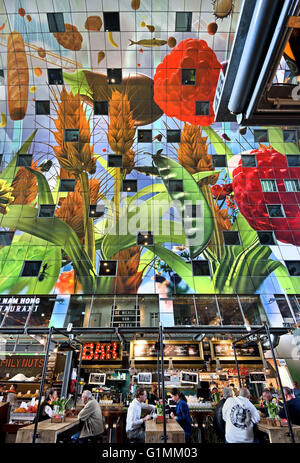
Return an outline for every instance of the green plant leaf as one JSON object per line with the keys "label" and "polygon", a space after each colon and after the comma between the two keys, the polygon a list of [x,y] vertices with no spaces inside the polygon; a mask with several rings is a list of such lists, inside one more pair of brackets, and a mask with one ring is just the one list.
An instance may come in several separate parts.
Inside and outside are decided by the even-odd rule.
{"label": "green plant leaf", "polygon": [[201,127],[205,132],[213,146],[217,154],[224,155],[226,155],[228,161],[233,155],[232,151],[230,149],[222,138],[210,127],[202,126],[204,127]]}
{"label": "green plant leaf", "polygon": [[155,255],[153,251],[149,249],[146,250],[146,251],[141,254],[140,260],[137,272],[142,272],[143,270],[143,276],[144,276],[148,269],[149,264],[150,264],[155,257]]}
{"label": "green plant leaf", "polygon": [[134,195],[130,197],[129,198],[128,206],[132,202],[140,200],[143,196],[153,193],[165,192],[166,190],[166,188],[164,184],[162,183],[155,183],[153,184],[143,188],[140,190]]}
{"label": "green plant leaf", "polygon": [[69,73],[65,71],[63,71],[63,76],[64,82],[69,84],[72,92],[75,96],[79,91],[80,95],[85,95],[89,97],[91,97],[91,90],[86,78],[85,74],[85,70],[81,69],[76,72]]}
{"label": "green plant leaf", "polygon": [[43,205],[50,204],[54,204],[53,198],[52,195],[48,182],[45,176],[40,172],[34,169],[27,167],[25,168],[32,173],[37,178],[38,188],[38,204],[45,204]]}
{"label": "green plant leaf", "polygon": [[[257,232],[250,226],[248,222],[245,218],[240,212],[237,216],[232,228],[233,231],[238,231],[240,236],[243,247],[246,248],[251,245],[253,241],[257,239]],[[241,248],[238,245],[237,248]]]}
{"label": "green plant leaf", "polygon": [[136,171],[146,175],[147,176],[151,175],[154,176],[159,176],[159,172],[157,168],[152,166],[138,166],[133,168],[135,169],[133,170],[137,170]]}
{"label": "green plant leaf", "polygon": [[[186,234],[188,242],[190,242],[188,234],[193,236],[197,234],[199,238],[199,243],[190,245],[189,246],[191,258],[198,256],[207,246],[211,237],[213,229],[213,220],[212,213],[202,192],[197,183],[187,170],[174,160],[160,155],[154,155],[153,159],[159,171],[161,177],[167,189],[169,185],[169,180],[182,180],[183,184],[183,192],[177,192],[169,191],[170,196],[176,203],[179,214],[181,214],[183,226]],[[184,215],[184,211],[188,203],[197,206],[197,201],[201,201],[203,206],[203,213],[201,217],[187,217]],[[196,241],[194,237],[192,241]]]}
{"label": "green plant leaf", "polygon": [[192,176],[196,182],[198,182],[204,178],[209,177],[207,176],[218,175],[223,171],[219,170],[221,171],[205,171],[196,173],[192,175]]}
{"label": "green plant leaf", "polygon": [[263,128],[268,130],[268,137],[270,145],[277,151],[283,154],[300,154],[300,151],[298,146],[294,143],[289,142],[289,143],[284,142],[283,134],[283,130],[277,127],[265,127]]}

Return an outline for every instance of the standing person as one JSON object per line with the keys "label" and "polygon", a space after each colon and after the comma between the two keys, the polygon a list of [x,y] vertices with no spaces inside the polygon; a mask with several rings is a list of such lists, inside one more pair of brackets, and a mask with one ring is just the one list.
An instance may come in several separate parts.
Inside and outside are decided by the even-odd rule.
{"label": "standing person", "polygon": [[224,387],[223,390],[222,394],[222,398],[216,406],[213,418],[213,426],[216,433],[220,441],[224,442],[225,438],[225,422],[223,419],[222,414],[222,410],[225,403],[227,399],[232,397],[232,389],[229,387]]}
{"label": "standing person", "polygon": [[16,393],[18,387],[17,384],[12,384],[7,393],[7,402],[10,403],[11,408],[13,409],[17,408],[18,402],[17,396]]}
{"label": "standing person", "polygon": [[176,417],[172,411],[169,416],[174,420],[176,420],[184,430],[185,434],[185,438],[186,442],[190,442],[192,433],[191,422],[188,405],[187,404],[187,400],[183,393],[178,390],[176,387],[171,390],[172,401],[176,402],[176,411],[175,409]]}
{"label": "standing person", "polygon": [[228,443],[254,443],[254,438],[253,425],[260,421],[260,417],[258,412],[254,406],[249,400],[250,393],[247,388],[241,388],[238,397],[227,399],[223,407],[222,414],[224,420],[226,424],[225,427],[225,441]]}
{"label": "standing person", "polygon": [[156,383],[153,383],[152,386],[148,401],[149,404],[154,405],[158,399],[158,388]]}
{"label": "standing person", "polygon": [[78,414],[78,418],[80,421],[82,429],[75,434],[70,437],[73,442],[84,443],[90,438],[98,438],[104,432],[104,428],[101,409],[99,404],[94,398],[90,390],[84,390],[81,399],[85,406]]}
{"label": "standing person", "polygon": [[146,404],[147,394],[144,388],[138,387],[135,392],[135,397],[128,408],[126,424],[126,431],[130,440],[138,442],[145,442],[145,437],[144,422],[152,418],[149,414],[142,418],[141,419],[141,415],[142,409],[151,410],[155,411],[155,406],[150,404]]}
{"label": "standing person", "polygon": [[297,381],[295,381],[294,384],[295,386],[293,390],[295,397],[295,398],[300,399],[300,389],[299,385]]}
{"label": "standing person", "polygon": [[[293,392],[293,390],[288,387],[283,387],[283,391],[289,416],[292,423],[292,424],[296,425],[300,425],[300,399],[295,398],[295,396]],[[279,413],[279,417],[282,418],[287,419],[284,408],[282,408],[282,409]]]}
{"label": "standing person", "polygon": [[50,388],[46,390],[45,395],[44,401],[42,401],[39,414],[38,421],[43,421],[51,418],[53,413],[55,402],[57,398],[57,392],[54,388]]}

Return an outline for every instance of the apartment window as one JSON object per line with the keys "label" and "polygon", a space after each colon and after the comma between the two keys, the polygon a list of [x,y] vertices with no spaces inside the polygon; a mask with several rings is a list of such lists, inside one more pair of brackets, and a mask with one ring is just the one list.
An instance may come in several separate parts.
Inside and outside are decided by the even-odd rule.
{"label": "apartment window", "polygon": [[300,155],[294,154],[296,155],[286,155],[287,163],[288,167],[300,167]]}
{"label": "apartment window", "polygon": [[99,276],[115,276],[116,274],[117,265],[117,261],[113,260],[109,261],[100,261],[99,272]]}
{"label": "apartment window", "polygon": [[36,277],[39,275],[40,269],[41,269],[42,261],[26,261],[25,259],[23,266],[20,276],[23,277]]}
{"label": "apartment window", "polygon": [[63,74],[62,69],[58,68],[56,69],[52,68],[47,70],[48,74],[48,81],[49,85],[63,85],[64,83],[63,78]]}
{"label": "apartment window", "polygon": [[48,100],[39,100],[35,102],[36,104],[36,114],[39,115],[50,115],[50,101]]}
{"label": "apartment window", "polygon": [[54,217],[55,211],[55,205],[40,205],[39,208],[38,217],[46,218],[50,218]]}
{"label": "apartment window", "polygon": [[47,13],[47,17],[49,29],[49,31],[53,33],[60,32],[65,32],[65,28],[64,17],[63,13]]}
{"label": "apartment window", "polygon": [[125,192],[137,192],[137,180],[133,179],[128,179],[130,180],[123,180],[122,185],[122,191]]}
{"label": "apartment window", "polygon": [[206,260],[195,260],[197,261],[192,261],[192,265],[193,273],[194,276],[210,276],[210,271],[209,262]]}
{"label": "apartment window", "polygon": [[227,166],[226,159],[226,155],[212,155],[212,161],[213,167],[218,168],[223,168]]}
{"label": "apartment window", "polygon": [[195,114],[196,116],[200,116],[204,115],[205,116],[209,116],[210,114],[210,102],[208,101],[196,101],[195,104]]}
{"label": "apartment window", "polygon": [[181,139],[181,131],[179,130],[175,130],[167,129],[167,142],[172,143],[180,143]]}
{"label": "apartment window", "polygon": [[300,261],[285,261],[286,266],[291,277],[292,276],[300,276]]}
{"label": "apartment window", "polygon": [[268,131],[263,129],[255,129],[254,132],[254,142],[259,143],[269,142],[268,141]]}
{"label": "apartment window", "polygon": [[276,192],[277,190],[277,185],[275,180],[260,180],[263,193],[264,192]]}
{"label": "apartment window", "polygon": [[75,179],[61,179],[60,182],[59,191],[62,192],[74,192],[75,188]]}
{"label": "apartment window", "polygon": [[284,180],[285,188],[287,192],[300,192],[300,183],[298,179],[286,179],[288,180]]}
{"label": "apartment window", "polygon": [[65,129],[64,134],[65,134],[64,141],[67,142],[79,142],[79,129]]}
{"label": "apartment window", "polygon": [[257,166],[256,161],[256,156],[254,155],[242,155],[241,158],[242,162],[242,166],[245,167],[255,167]]}
{"label": "apartment window", "polygon": [[181,84],[184,85],[196,85],[196,69],[182,69],[181,72]]}
{"label": "apartment window", "polygon": [[110,154],[108,156],[108,167],[121,168],[123,164],[123,159],[122,155],[118,155]]}
{"label": "apartment window", "polygon": [[143,232],[139,232],[137,236],[137,245],[145,246],[154,244],[154,237],[150,231],[147,231]]}
{"label": "apartment window", "polygon": [[192,20],[192,12],[176,12],[176,16],[175,29],[176,32],[191,32]]}
{"label": "apartment window", "polygon": [[298,139],[297,130],[291,129],[284,129],[283,132],[283,141],[286,143],[293,143],[297,144],[298,143]]}
{"label": "apartment window", "polygon": [[6,231],[0,231],[0,246],[7,246],[11,244],[14,236],[14,232]]}
{"label": "apartment window", "polygon": [[92,218],[98,218],[102,217],[105,213],[105,206],[100,204],[90,204],[89,207],[89,217]]}
{"label": "apartment window", "polygon": [[261,245],[276,245],[276,243],[273,232],[271,231],[259,231],[258,233],[257,231],[258,238],[259,240]]}
{"label": "apartment window", "polygon": [[145,130],[142,129],[138,130],[138,142],[141,143],[151,143],[152,141],[152,130]]}
{"label": "apartment window", "polygon": [[171,192],[183,192],[183,180],[178,180],[172,179],[168,181],[168,190]]}
{"label": "apartment window", "polygon": [[104,30],[107,31],[120,31],[120,25],[119,12],[105,12],[103,13],[104,23]]}
{"label": "apartment window", "polygon": [[17,160],[16,165],[18,167],[30,167],[32,163],[32,155],[24,154],[20,154],[17,156]]}
{"label": "apartment window", "polygon": [[94,101],[94,115],[108,115],[108,101]]}
{"label": "apartment window", "polygon": [[223,236],[225,245],[241,245],[240,239],[239,232],[235,231],[223,231]]}
{"label": "apartment window", "polygon": [[122,84],[122,69],[120,68],[108,68],[107,71],[107,81],[109,85],[115,85]]}
{"label": "apartment window", "polygon": [[286,217],[285,216],[284,211],[282,205],[267,205],[267,209],[268,211],[269,217],[274,218]]}

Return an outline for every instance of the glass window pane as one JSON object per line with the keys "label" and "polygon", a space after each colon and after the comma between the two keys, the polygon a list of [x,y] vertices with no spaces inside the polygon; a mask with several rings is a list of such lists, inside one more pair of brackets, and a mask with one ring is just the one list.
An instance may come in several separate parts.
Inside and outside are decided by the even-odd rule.
{"label": "glass window pane", "polygon": [[263,193],[264,192],[276,192],[277,190],[277,185],[275,180],[261,180],[261,185]]}
{"label": "glass window pane", "polygon": [[178,32],[189,32],[191,31],[192,19],[192,12],[176,12],[176,18],[175,31]]}
{"label": "glass window pane", "polygon": [[48,327],[50,321],[54,306],[55,302],[55,296],[51,297],[44,296],[40,296],[40,297],[36,299],[36,303],[32,312],[29,318],[28,326],[33,327]]}
{"label": "glass window pane", "polygon": [[173,305],[174,317],[175,325],[196,325],[197,323],[193,298],[190,296],[178,296],[174,298]]}
{"label": "glass window pane", "polygon": [[115,304],[112,315],[112,320],[111,327],[133,327],[140,326],[140,316],[137,307],[137,300],[135,296],[116,296]]}
{"label": "glass window pane", "polygon": [[297,323],[299,323],[300,321],[300,298],[297,296],[288,296],[289,298],[289,300],[293,309],[294,313]]}
{"label": "glass window pane", "polygon": [[259,296],[240,296],[240,301],[244,314],[246,321],[251,325],[262,325],[264,321],[267,321],[267,319],[261,302]]}
{"label": "glass window pane", "polygon": [[276,300],[277,305],[284,321],[284,322],[291,323],[294,321],[293,317],[286,299],[284,295],[274,295]]}
{"label": "glass window pane", "polygon": [[114,296],[97,296],[93,298],[93,302],[89,322],[89,327],[102,327],[107,328],[111,326],[112,308],[114,304]]}
{"label": "glass window pane", "polygon": [[300,165],[300,155],[296,154],[294,155],[286,155],[287,161],[288,166],[291,167],[299,167]]}
{"label": "glass window pane", "polygon": [[211,295],[203,295],[199,296],[195,296],[196,311],[197,311],[199,325],[220,325],[220,319],[217,307],[215,296]]}
{"label": "glass window pane", "polygon": [[64,323],[64,327],[67,327],[69,323],[72,323],[74,327],[82,327],[84,324],[84,319],[86,315],[89,312],[91,303],[91,296],[75,295],[71,295],[68,311]]}
{"label": "glass window pane", "polygon": [[227,296],[217,296],[219,307],[223,322],[223,325],[244,325],[244,321],[242,316],[238,302],[237,297],[233,295],[229,295]]}
{"label": "glass window pane", "polygon": [[242,162],[242,166],[245,167],[256,167],[256,156],[254,155],[243,155],[241,156]]}
{"label": "glass window pane", "polygon": [[138,304],[140,320],[140,326],[158,327],[159,321],[159,298],[156,296],[140,295],[142,296],[138,296]]}
{"label": "glass window pane", "polygon": [[267,209],[268,211],[269,217],[273,218],[284,217],[284,212],[282,206],[283,205],[267,205]]}
{"label": "glass window pane", "polygon": [[300,190],[300,183],[298,179],[287,179],[289,180],[284,180],[285,188],[287,192],[299,192]]}
{"label": "glass window pane", "polygon": [[299,277],[300,275],[300,261],[295,261],[289,260],[291,261],[285,261],[285,263],[287,267],[288,271],[291,276],[295,276]]}

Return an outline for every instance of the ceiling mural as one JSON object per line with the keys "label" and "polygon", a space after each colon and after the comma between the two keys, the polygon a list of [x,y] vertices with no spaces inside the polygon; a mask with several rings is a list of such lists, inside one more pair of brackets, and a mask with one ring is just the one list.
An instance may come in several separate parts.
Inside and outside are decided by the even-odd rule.
{"label": "ceiling mural", "polygon": [[0,93],[0,142],[1,152],[0,197],[1,228],[0,233],[0,294],[174,294],[210,294],[299,293],[300,258],[299,254],[300,238],[299,131],[295,128],[242,128],[232,123],[214,123],[213,101],[220,72],[225,75],[242,2],[223,0],[171,0],[167,1],[111,0],[107,2],[95,0],[33,1],[0,0]]}

